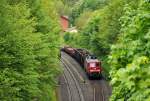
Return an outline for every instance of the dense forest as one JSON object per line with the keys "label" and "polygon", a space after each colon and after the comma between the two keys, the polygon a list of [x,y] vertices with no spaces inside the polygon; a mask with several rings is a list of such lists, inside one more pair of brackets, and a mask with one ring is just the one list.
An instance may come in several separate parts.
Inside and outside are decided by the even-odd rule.
{"label": "dense forest", "polygon": [[3,101],[55,101],[55,93],[56,77],[60,71],[59,67],[59,63],[57,57],[59,51],[58,47],[60,43],[59,34],[60,29],[58,21],[58,16],[57,12],[59,11],[55,7],[57,0],[0,0],[0,25],[1,23],[0,30],[0,100]]}
{"label": "dense forest", "polygon": [[112,101],[150,101],[150,73],[147,71],[150,71],[150,13],[150,0],[79,0],[73,8],[69,16],[70,17],[70,21],[73,25],[77,27],[79,33],[66,33],[64,36],[65,43],[75,47],[85,48],[96,54],[99,58],[103,62],[104,74],[110,81],[113,88],[112,95],[110,99]]}
{"label": "dense forest", "polygon": [[[150,101],[150,26],[150,0],[0,0],[0,75],[0,101],[56,101],[55,88],[57,83],[56,79],[61,72],[58,59],[59,49],[62,43],[76,47],[87,49],[97,55],[102,62],[105,77],[109,80],[112,86],[113,90],[110,100],[113,101]],[[76,26],[78,33],[64,33],[63,41],[60,34],[61,30],[59,20],[60,15],[68,15],[72,26]]]}

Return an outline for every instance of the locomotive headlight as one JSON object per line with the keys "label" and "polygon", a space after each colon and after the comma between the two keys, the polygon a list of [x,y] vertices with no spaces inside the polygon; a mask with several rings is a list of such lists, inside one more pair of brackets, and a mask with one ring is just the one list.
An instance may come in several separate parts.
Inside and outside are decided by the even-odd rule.
{"label": "locomotive headlight", "polygon": [[90,70],[90,72],[94,72],[96,70]]}
{"label": "locomotive headlight", "polygon": [[92,69],[88,70],[91,72],[100,72],[99,68],[98,71],[95,67],[94,69],[90,70]]}

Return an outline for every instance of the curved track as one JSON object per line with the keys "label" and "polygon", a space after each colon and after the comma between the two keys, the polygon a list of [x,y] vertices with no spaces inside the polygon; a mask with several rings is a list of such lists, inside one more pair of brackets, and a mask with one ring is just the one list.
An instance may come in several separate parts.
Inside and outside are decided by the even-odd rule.
{"label": "curved track", "polygon": [[71,70],[70,69],[70,65],[67,64],[63,58],[61,61],[63,63],[64,67],[64,78],[65,78],[68,85],[68,90],[69,92],[68,93],[70,97],[69,100],[72,101],[85,101],[84,98],[80,85],[76,78],[73,74]]}
{"label": "curved track", "polygon": [[71,57],[67,54],[63,52],[61,52],[61,63],[64,70],[64,72],[62,76],[60,77],[61,79],[59,80],[61,83],[60,87],[61,91],[60,96],[61,94],[61,97],[59,101],[108,101],[109,98],[111,94],[111,88],[107,82],[103,79],[99,80],[89,80],[85,72],[81,66]]}
{"label": "curved track", "polygon": [[[67,87],[68,97],[69,101],[72,101],[72,97],[73,95],[71,93],[71,88],[69,84]],[[65,81],[68,85],[69,83],[67,79],[66,75],[63,74],[63,76],[65,80]]]}

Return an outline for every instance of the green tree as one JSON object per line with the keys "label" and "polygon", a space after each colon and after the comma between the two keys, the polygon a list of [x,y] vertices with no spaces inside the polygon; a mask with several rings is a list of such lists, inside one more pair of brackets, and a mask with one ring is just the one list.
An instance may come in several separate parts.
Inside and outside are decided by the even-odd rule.
{"label": "green tree", "polygon": [[46,100],[44,101],[50,100],[53,96],[52,94],[54,90],[55,84],[56,86],[56,81],[55,79],[57,75],[59,69],[56,67],[59,67],[58,57],[59,51],[59,33],[60,29],[58,25],[58,19],[59,15],[57,14],[57,10],[55,7],[55,5],[57,1],[51,0],[29,0],[30,8],[31,8],[32,16],[36,17],[37,21],[36,30],[37,32],[42,34],[42,36],[41,38],[44,43],[37,45],[36,48],[35,53],[37,54],[37,58],[35,58],[39,61],[40,67],[41,68],[37,69],[37,70],[40,75],[40,78],[39,78],[41,82],[40,82],[39,86],[42,91],[41,96],[41,100]]}
{"label": "green tree", "polygon": [[107,4],[109,0],[79,0],[73,8],[72,7],[72,12],[70,16],[70,20],[73,25],[74,25],[77,18],[81,16],[80,15],[84,12],[88,11],[92,11],[102,8]]}
{"label": "green tree", "polygon": [[148,1],[139,0],[135,8],[131,5],[127,5],[123,8],[125,13],[121,18],[121,34],[119,35],[119,39],[116,44],[113,45],[111,51],[112,49],[109,59],[111,66],[111,70],[110,75],[112,79],[111,82],[113,86],[113,94],[111,98],[112,101],[117,101],[115,100],[124,101],[149,101],[150,99],[150,88],[149,90],[150,82],[150,72],[149,74],[150,66],[150,52],[149,54],[150,46],[150,16],[149,18],[150,11],[150,5]]}
{"label": "green tree", "polygon": [[57,57],[59,50],[58,48],[59,44],[59,28],[57,20],[57,10],[55,9],[55,5],[53,1],[41,0],[29,0],[31,1],[25,0],[1,0],[0,3],[0,25],[1,23],[0,30],[0,84],[0,100],[5,101],[9,101],[11,98],[11,101],[23,101],[42,100],[40,101],[54,100],[54,90],[56,83],[55,79],[59,71],[59,65]]}
{"label": "green tree", "polygon": [[32,19],[27,19],[30,17],[30,13],[28,8],[22,3],[21,2],[12,4],[9,2],[2,0],[0,4],[1,4],[0,7],[3,9],[0,9],[1,16],[0,17],[0,22],[2,26],[0,28],[0,79],[0,85],[1,83],[0,92],[0,100],[4,100],[9,101],[11,98],[12,100],[13,101],[28,100],[35,99],[37,95],[38,95],[40,91],[38,87],[38,82],[39,82],[38,78],[38,74],[35,70],[35,69],[38,65],[37,61],[35,60],[35,56],[33,52],[33,46],[35,45],[35,41],[33,40],[38,40],[38,36],[33,33],[35,24],[36,24],[34,20]]}

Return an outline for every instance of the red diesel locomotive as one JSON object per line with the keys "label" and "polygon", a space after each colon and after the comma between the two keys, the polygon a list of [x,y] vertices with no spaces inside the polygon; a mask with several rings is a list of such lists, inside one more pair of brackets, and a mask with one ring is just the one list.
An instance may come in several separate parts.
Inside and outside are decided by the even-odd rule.
{"label": "red diesel locomotive", "polygon": [[94,77],[100,77],[101,75],[102,70],[101,63],[97,58],[97,57],[89,53],[87,50],[83,49],[78,49],[67,46],[68,47],[64,47],[63,51],[67,53],[78,61],[82,66],[86,72],[89,78]]}

